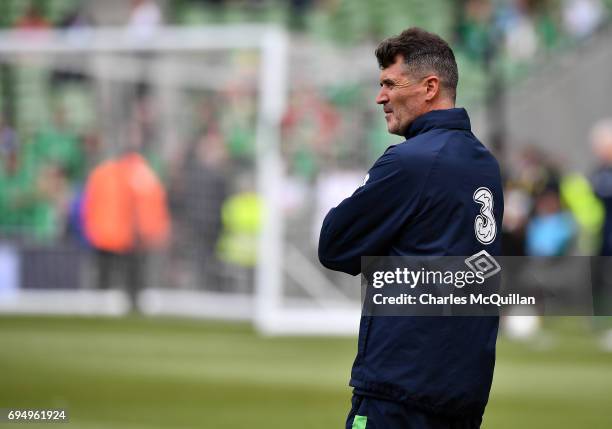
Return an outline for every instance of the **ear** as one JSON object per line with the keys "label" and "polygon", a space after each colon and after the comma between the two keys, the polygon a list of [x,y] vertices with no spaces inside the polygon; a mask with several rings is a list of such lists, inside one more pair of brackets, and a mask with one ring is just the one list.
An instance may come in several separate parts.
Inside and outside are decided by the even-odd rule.
{"label": "ear", "polygon": [[426,94],[425,97],[426,101],[430,101],[435,98],[440,91],[440,79],[434,75],[426,77],[424,82],[426,90]]}

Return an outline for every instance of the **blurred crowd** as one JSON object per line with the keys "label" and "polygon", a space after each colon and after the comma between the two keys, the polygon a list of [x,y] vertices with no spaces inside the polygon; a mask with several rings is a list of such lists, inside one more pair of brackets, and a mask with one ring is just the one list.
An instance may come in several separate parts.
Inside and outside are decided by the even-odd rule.
{"label": "blurred crowd", "polygon": [[466,0],[461,11],[462,18],[458,20],[458,36],[470,56],[481,57],[486,55],[492,41],[498,41],[501,49],[510,60],[530,60],[540,53],[552,50],[566,43],[589,37],[601,27],[607,19],[610,4],[601,0],[565,0],[561,1],[537,0],[492,1],[486,0]]}
{"label": "blurred crowd", "polygon": [[503,226],[504,240],[504,254],[511,256],[540,256],[591,255],[612,256],[612,213],[611,209],[612,183],[609,177],[612,166],[612,123],[609,118],[594,123],[589,139],[596,161],[589,175],[573,171],[567,160],[560,159],[557,154],[546,153],[534,145],[527,145],[511,154],[505,165],[505,210]]}

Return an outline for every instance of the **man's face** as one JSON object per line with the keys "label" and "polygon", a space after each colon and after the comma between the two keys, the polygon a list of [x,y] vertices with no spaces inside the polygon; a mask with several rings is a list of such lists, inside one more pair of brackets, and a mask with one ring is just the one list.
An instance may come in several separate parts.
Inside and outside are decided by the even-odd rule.
{"label": "man's face", "polygon": [[404,135],[408,128],[415,118],[425,113],[427,88],[423,78],[416,76],[411,76],[406,72],[402,56],[398,55],[393,64],[381,71],[380,78],[380,84],[381,88],[376,99],[376,103],[382,105],[384,111],[389,133],[400,135]]}

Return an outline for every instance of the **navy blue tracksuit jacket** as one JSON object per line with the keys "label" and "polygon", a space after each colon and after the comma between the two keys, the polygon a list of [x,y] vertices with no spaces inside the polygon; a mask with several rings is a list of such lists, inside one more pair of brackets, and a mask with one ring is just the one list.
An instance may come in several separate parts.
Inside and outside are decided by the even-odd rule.
{"label": "navy blue tracksuit jacket", "polygon": [[[461,108],[432,111],[415,119],[409,128],[404,142],[388,148],[369,171],[366,183],[327,214],[322,227],[319,244],[319,259],[326,268],[356,275],[361,272],[361,256],[407,255],[412,256],[470,256],[484,249],[493,256],[500,254],[503,201],[501,178],[497,161],[472,133],[467,112]],[[350,383],[357,393],[406,403],[432,413],[450,416],[482,416],[487,402],[493,376],[498,317],[361,317],[357,355],[353,366]]]}

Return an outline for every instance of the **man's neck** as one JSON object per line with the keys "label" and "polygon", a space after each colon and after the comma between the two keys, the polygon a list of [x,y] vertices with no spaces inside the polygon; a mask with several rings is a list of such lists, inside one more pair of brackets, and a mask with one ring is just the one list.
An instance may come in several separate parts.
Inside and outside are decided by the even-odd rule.
{"label": "man's neck", "polygon": [[455,106],[454,102],[445,98],[444,99],[440,99],[433,101],[427,106],[425,111],[421,114],[424,114],[434,110],[442,110],[451,109],[455,107]]}

